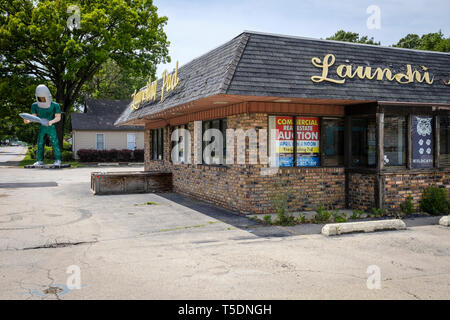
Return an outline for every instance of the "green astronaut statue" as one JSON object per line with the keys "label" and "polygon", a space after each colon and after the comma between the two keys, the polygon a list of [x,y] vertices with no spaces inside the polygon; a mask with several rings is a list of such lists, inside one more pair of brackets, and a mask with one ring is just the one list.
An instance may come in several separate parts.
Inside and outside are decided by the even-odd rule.
{"label": "green astronaut statue", "polygon": [[[52,101],[52,97],[49,89],[44,85],[39,85],[36,89],[36,102],[31,105],[31,113],[33,116],[48,120],[48,126],[45,125],[46,121],[42,121],[39,127],[37,146],[37,161],[33,166],[42,166],[44,163],[44,141],[45,135],[48,135],[52,146],[55,158],[54,166],[61,166],[61,153],[56,130],[54,124],[61,120],[61,110],[59,104]],[[29,123],[32,121],[24,119],[24,123]]]}

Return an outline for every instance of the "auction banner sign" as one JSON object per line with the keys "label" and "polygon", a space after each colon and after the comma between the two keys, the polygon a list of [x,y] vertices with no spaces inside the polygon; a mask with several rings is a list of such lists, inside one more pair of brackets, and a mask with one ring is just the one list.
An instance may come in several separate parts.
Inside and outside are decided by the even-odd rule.
{"label": "auction banner sign", "polygon": [[297,149],[297,166],[302,167],[312,167],[319,166],[320,160],[319,154],[320,152],[319,146],[320,142],[319,125],[319,117],[296,117],[296,127]]}
{"label": "auction banner sign", "polygon": [[285,116],[276,116],[276,127],[277,132],[276,145],[276,150],[278,165],[281,167],[289,167],[293,166],[293,136],[293,117]]}
{"label": "auction banner sign", "polygon": [[413,149],[413,168],[433,168],[433,127],[432,122],[433,118],[429,116],[413,116],[413,131],[412,135]]}

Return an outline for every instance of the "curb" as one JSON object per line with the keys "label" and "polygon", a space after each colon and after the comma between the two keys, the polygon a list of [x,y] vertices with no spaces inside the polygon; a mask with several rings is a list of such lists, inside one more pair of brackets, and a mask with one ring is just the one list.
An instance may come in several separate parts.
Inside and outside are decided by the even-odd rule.
{"label": "curb", "polygon": [[444,226],[448,227],[450,224],[450,214],[449,216],[445,216],[443,217],[439,220],[439,224],[442,226]]}
{"label": "curb", "polygon": [[402,230],[406,229],[406,224],[402,220],[398,219],[393,219],[389,220],[372,221],[358,222],[342,223],[326,224],[322,229],[322,234],[328,236],[338,235],[343,234],[365,232],[363,233],[390,230]]}

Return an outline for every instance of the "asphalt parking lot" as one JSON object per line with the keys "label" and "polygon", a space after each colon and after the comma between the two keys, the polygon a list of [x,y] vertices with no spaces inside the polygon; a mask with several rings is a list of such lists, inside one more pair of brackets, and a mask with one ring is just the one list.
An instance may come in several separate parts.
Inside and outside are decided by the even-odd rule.
{"label": "asphalt parking lot", "polygon": [[[412,224],[404,231],[326,237],[316,233],[320,226],[297,228],[269,227],[255,221],[177,194],[146,194],[103,196],[93,196],[89,189],[91,168],[79,168],[59,170],[24,169],[4,166],[0,168],[0,299],[325,299],[450,299],[450,229],[437,225]],[[368,282],[374,265],[380,277],[380,289],[369,288]],[[69,288],[67,284],[74,268],[78,270],[79,288]],[[114,167],[100,169],[104,171],[131,170]]]}

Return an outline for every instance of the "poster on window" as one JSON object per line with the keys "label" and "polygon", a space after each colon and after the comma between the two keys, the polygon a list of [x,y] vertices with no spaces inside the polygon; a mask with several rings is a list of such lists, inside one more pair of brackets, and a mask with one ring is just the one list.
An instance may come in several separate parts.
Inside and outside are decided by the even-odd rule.
{"label": "poster on window", "polygon": [[413,149],[413,168],[433,168],[433,129],[432,122],[433,118],[425,116],[413,116],[413,131],[412,135]]}
{"label": "poster on window", "polygon": [[297,153],[297,166],[302,167],[312,167],[319,166],[319,151],[320,153],[319,145],[320,141],[319,130],[319,118],[315,117],[297,117],[296,122]]}
{"label": "poster on window", "polygon": [[281,167],[288,167],[293,166],[293,118],[286,116],[275,116],[277,133],[276,144],[276,150],[278,165]]}

